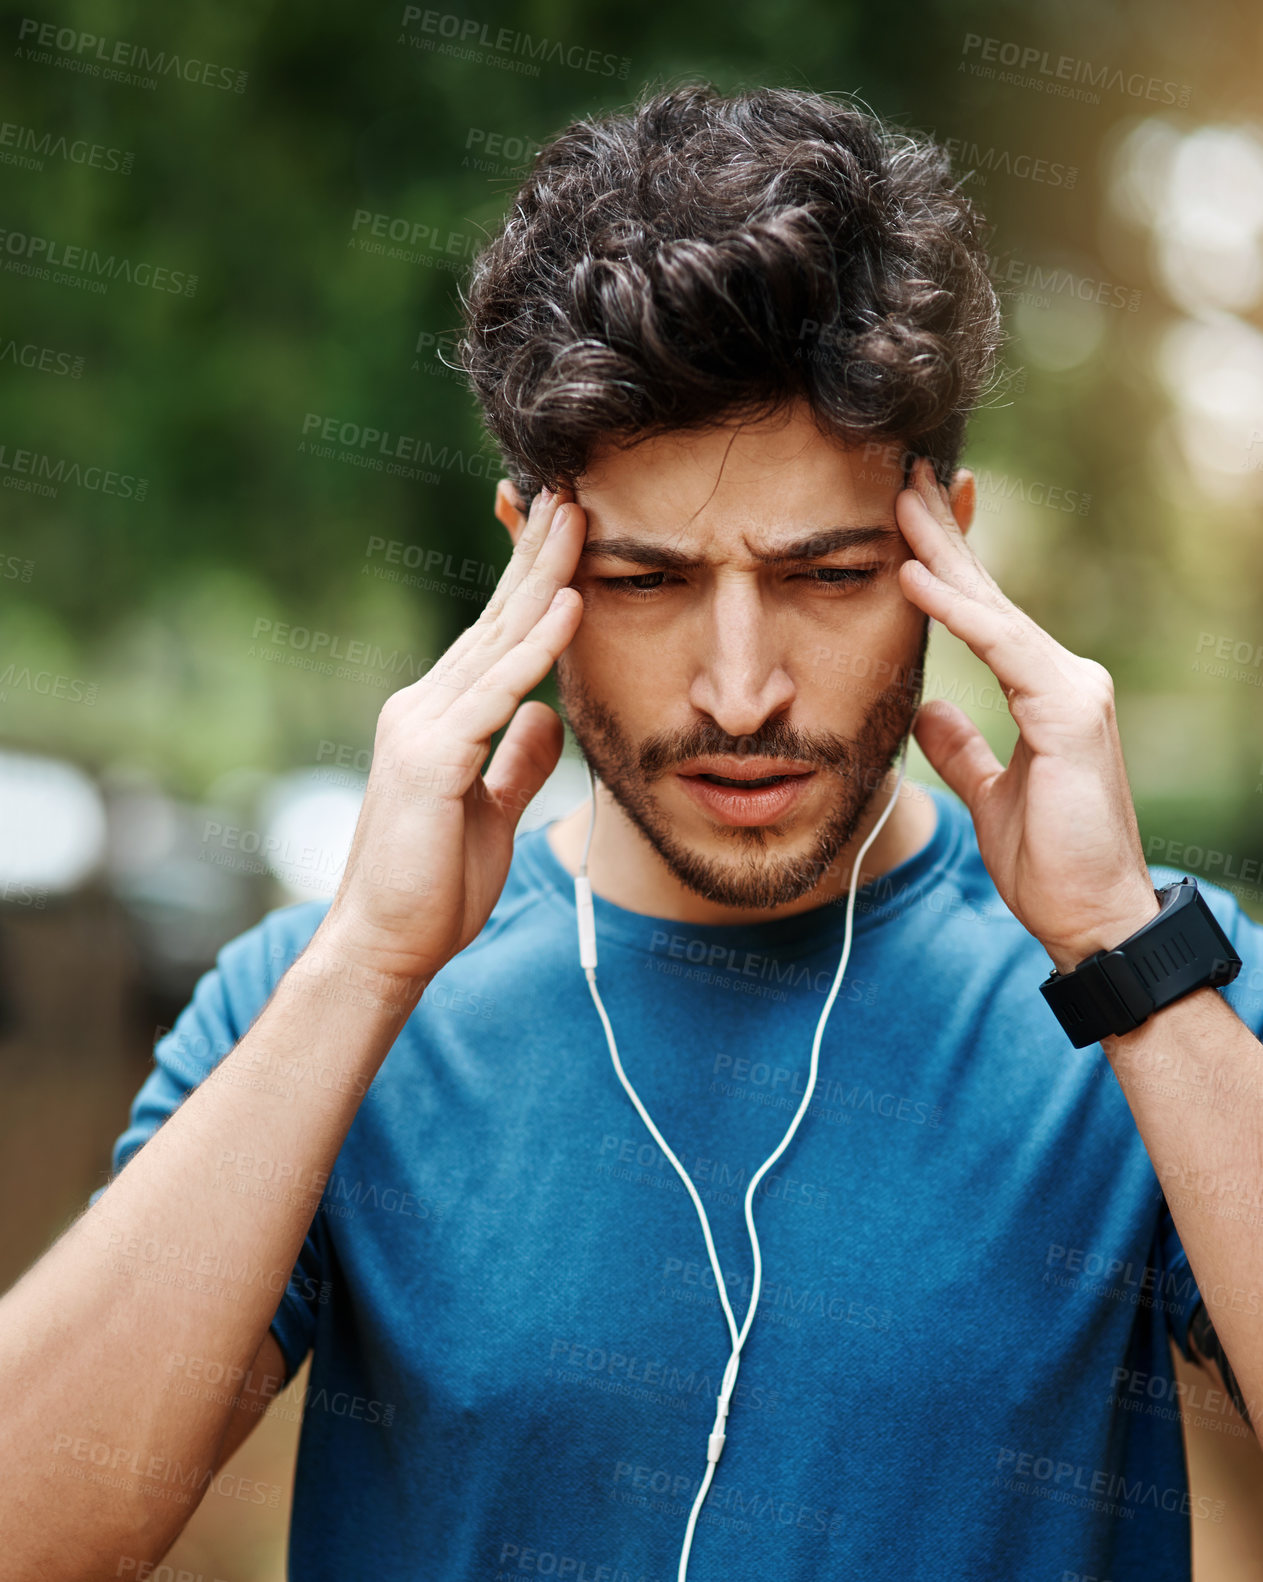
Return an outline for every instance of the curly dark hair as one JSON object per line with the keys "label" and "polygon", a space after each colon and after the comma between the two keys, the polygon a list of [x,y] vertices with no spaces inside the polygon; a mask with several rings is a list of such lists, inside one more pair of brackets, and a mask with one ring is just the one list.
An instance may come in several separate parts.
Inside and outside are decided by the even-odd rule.
{"label": "curly dark hair", "polygon": [[987,386],[1002,337],[1000,309],[987,269],[985,219],[958,189],[945,151],[935,143],[891,128],[849,100],[788,87],[722,94],[710,83],[694,81],[654,92],[647,87],[629,110],[573,120],[538,153],[503,224],[478,254],[461,297],[464,325],[455,351],[524,507],[541,487],[578,483],[596,446],[633,444],[652,435],[772,415],[798,396],[806,399],[821,431],[850,446],[878,438],[930,458],[945,485],[958,460],[968,417]]}

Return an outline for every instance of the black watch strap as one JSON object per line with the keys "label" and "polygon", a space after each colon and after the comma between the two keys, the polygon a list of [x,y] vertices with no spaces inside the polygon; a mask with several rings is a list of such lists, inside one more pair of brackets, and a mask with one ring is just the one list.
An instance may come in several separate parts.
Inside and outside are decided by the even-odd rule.
{"label": "black watch strap", "polygon": [[1065,976],[1054,970],[1039,988],[1074,1046],[1081,1049],[1107,1035],[1130,1032],[1155,1011],[1199,987],[1222,987],[1238,976],[1242,963],[1193,879],[1186,877],[1154,892],[1160,907],[1159,914],[1113,949],[1096,951]]}

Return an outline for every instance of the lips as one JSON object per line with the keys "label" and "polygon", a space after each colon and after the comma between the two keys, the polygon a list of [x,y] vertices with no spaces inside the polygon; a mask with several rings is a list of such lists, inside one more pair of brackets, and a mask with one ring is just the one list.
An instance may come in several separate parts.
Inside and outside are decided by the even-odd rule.
{"label": "lips", "polygon": [[800,777],[813,773],[813,766],[786,759],[715,756],[687,761],[675,771],[682,776],[703,778],[710,782],[746,786],[759,783],[774,783],[786,778]]}
{"label": "lips", "polygon": [[693,760],[676,771],[681,786],[693,801],[715,821],[729,825],[752,826],[774,823],[788,814],[814,776],[814,769],[784,760],[747,760]]}
{"label": "lips", "polygon": [[780,783],[785,779],[798,777],[785,775],[772,775],[765,777],[747,779],[727,777],[708,773],[692,777],[705,780],[709,783],[743,789],[758,788]]}

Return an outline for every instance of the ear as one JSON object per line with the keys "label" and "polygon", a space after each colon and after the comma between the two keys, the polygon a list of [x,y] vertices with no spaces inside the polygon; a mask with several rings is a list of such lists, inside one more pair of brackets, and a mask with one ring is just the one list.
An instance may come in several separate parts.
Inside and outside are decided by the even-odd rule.
{"label": "ear", "polygon": [[963,534],[967,534],[972,523],[976,505],[976,487],[974,475],[969,469],[961,468],[954,472],[948,494],[948,502],[958,526]]}
{"label": "ear", "polygon": [[522,508],[521,499],[514,484],[505,476],[497,481],[494,511],[496,518],[506,527],[513,545],[516,546],[518,538],[526,524],[527,518]]}

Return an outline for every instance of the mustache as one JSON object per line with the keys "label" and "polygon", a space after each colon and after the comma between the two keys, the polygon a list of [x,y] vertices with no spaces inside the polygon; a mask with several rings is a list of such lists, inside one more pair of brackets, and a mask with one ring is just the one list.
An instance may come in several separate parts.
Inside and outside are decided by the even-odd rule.
{"label": "mustache", "polygon": [[790,758],[826,770],[839,771],[850,767],[855,761],[855,743],[834,733],[806,735],[783,724],[770,722],[766,727],[748,735],[732,736],[719,730],[703,728],[679,733],[665,733],[648,738],[639,749],[639,768],[646,777],[654,777],[667,772],[677,764],[696,758],[713,756]]}

